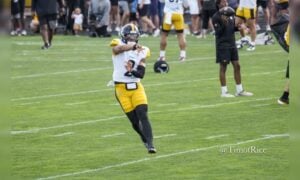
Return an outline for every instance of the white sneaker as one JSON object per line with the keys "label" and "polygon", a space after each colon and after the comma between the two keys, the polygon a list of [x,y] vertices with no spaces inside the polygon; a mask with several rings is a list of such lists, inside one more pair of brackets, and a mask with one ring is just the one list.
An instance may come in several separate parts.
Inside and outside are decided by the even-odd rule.
{"label": "white sneaker", "polygon": [[250,97],[248,96],[253,96],[253,93],[245,91],[245,90],[242,91],[238,93],[238,92],[234,95],[237,96],[245,96]]}
{"label": "white sneaker", "polygon": [[112,32],[112,31],[111,27],[107,27],[107,32]]}
{"label": "white sneaker", "polygon": [[10,35],[13,36],[17,35],[18,34],[17,31],[11,31]]}
{"label": "white sneaker", "polygon": [[119,32],[120,31],[120,27],[116,27],[115,30],[115,31]]}
{"label": "white sneaker", "polygon": [[27,31],[26,30],[22,30],[21,33],[22,36],[26,36],[27,35]]}
{"label": "white sneaker", "polygon": [[180,58],[179,56],[179,61],[182,62],[184,62],[186,59],[186,57],[181,56]]}
{"label": "white sneaker", "polygon": [[201,38],[205,39],[206,37],[206,35],[202,33],[199,35],[195,37],[198,38],[203,39]]}
{"label": "white sneaker", "polygon": [[249,44],[249,48],[248,46],[247,51],[254,51],[255,49],[255,45]]}
{"label": "white sneaker", "polygon": [[163,57],[160,57],[156,60],[159,61],[165,61],[165,57],[161,56]]}
{"label": "white sneaker", "polygon": [[158,37],[160,35],[160,31],[161,30],[157,29],[153,32],[153,37]]}
{"label": "white sneaker", "polygon": [[235,96],[227,92],[226,93],[222,93],[221,96],[221,97],[228,98],[234,98]]}

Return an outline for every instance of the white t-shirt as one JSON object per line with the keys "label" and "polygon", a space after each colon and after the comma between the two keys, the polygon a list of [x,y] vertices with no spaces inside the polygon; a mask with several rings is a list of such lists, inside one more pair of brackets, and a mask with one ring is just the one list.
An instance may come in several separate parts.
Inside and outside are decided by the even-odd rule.
{"label": "white t-shirt", "polygon": [[74,18],[74,23],[77,24],[81,25],[83,22],[83,15],[81,14],[77,15],[79,14],[73,14]]}
{"label": "white t-shirt", "polygon": [[[151,1],[149,0],[144,0],[144,4],[147,4],[145,5],[150,4],[151,4]],[[138,4],[141,4],[143,0],[138,0]]]}
{"label": "white t-shirt", "polygon": [[183,14],[184,11],[183,6],[187,7],[188,5],[188,1],[186,0],[160,0],[161,2],[165,2],[164,13],[174,13]]}
{"label": "white t-shirt", "polygon": [[246,8],[248,8],[252,9],[256,8],[257,4],[255,3],[258,1],[254,0],[240,0],[239,7]]}

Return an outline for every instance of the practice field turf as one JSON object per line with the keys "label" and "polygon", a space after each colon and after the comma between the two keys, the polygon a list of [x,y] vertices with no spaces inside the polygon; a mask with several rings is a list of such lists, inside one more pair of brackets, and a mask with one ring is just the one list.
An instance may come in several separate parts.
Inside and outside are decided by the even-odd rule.
{"label": "practice field turf", "polygon": [[[111,48],[108,46],[111,39],[93,39],[85,37],[56,36],[52,49],[44,51],[40,50],[41,40],[39,36],[34,37],[12,37],[11,81],[12,125],[12,171],[13,179],[117,179],[121,180],[160,179],[213,179],[241,180],[247,179],[280,180],[288,178],[288,136],[287,117],[288,107],[278,105],[276,101],[281,94],[285,83],[285,69],[287,62],[287,55],[277,44],[272,46],[258,46],[255,52],[240,50],[243,84],[246,90],[254,93],[254,97],[238,97],[230,99],[221,98],[218,77],[219,68],[215,61],[214,38],[210,37],[204,40],[188,37],[187,61],[183,63],[178,62],[179,52],[175,35],[169,37],[167,56],[171,71],[167,74],[154,74],[153,65],[159,54],[159,38],[142,38],[140,43],[149,47],[153,53],[148,62],[146,75],[143,81],[149,101],[149,113],[155,137],[154,141],[158,154],[149,155],[116,101],[113,88],[106,85],[112,78]],[[235,86],[232,74],[232,67],[228,66],[228,85],[230,92],[235,94]]]}

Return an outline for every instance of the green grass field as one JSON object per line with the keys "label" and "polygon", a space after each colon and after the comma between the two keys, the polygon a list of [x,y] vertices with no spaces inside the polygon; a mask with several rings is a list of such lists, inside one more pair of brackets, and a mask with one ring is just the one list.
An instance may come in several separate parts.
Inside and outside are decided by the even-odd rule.
{"label": "green grass field", "polygon": [[[13,49],[11,65],[11,102],[13,107],[12,120],[12,174],[14,179],[117,179],[121,180],[160,179],[212,179],[241,180],[248,179],[277,180],[288,179],[288,143],[287,107],[279,106],[276,101],[281,94],[285,83],[285,69],[287,61],[287,55],[277,44],[273,46],[258,46],[255,52],[240,51],[240,61],[242,68],[243,84],[245,89],[254,93],[254,97],[238,97],[231,99],[220,98],[220,88],[218,78],[218,66],[215,62],[214,39],[210,37],[204,40],[188,37],[187,61],[183,63],[178,62],[179,51],[175,37],[170,36],[168,43],[167,57],[170,67],[169,74],[155,74],[152,69],[159,52],[159,38],[141,38],[140,43],[149,47],[153,53],[149,61],[146,76],[143,81],[149,101],[149,115],[151,120],[155,138],[154,140],[158,153],[154,155],[149,155],[115,100],[113,87],[106,87],[112,76],[111,50],[108,45],[111,39],[91,39],[87,37],[74,38],[74,37],[56,36],[53,46],[50,50],[44,51],[40,50],[41,40],[39,36],[34,37],[17,37],[11,39]],[[229,90],[234,94],[235,86],[230,65],[227,78]],[[265,150],[261,153],[236,152],[240,150],[253,147]]]}

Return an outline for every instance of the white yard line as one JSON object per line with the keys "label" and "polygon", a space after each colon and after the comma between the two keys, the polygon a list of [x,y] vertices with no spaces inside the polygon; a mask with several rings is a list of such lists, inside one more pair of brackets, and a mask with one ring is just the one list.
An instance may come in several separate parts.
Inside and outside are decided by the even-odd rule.
{"label": "white yard line", "polygon": [[66,136],[74,134],[74,132],[65,132],[65,133],[53,135],[53,137],[59,137]]}
{"label": "white yard line", "polygon": [[229,146],[234,146],[251,143],[254,142],[262,141],[275,138],[280,138],[289,137],[289,135],[287,134],[276,134],[276,135],[259,138],[247,140],[229,144],[223,144],[206,147],[199,148],[182,151],[177,152],[168,154],[160,155],[155,156],[131,161],[129,161],[117,164],[105,166],[93,169],[88,169],[81,171],[74,172],[62,174],[51,176],[39,178],[36,180],[44,180],[61,178],[66,177],[75,176],[79,176],[85,174],[100,172],[105,170],[110,169],[132,165],[153,160],[161,159],[183,155],[205,151],[211,150],[212,149],[216,149]]}
{"label": "white yard line", "polygon": [[164,134],[166,135],[154,136],[155,140],[156,139],[168,137],[176,136],[178,134]]}
{"label": "white yard line", "polygon": [[[111,88],[107,88],[109,89],[95,90],[85,91],[68,93],[54,94],[50,95],[36,96],[30,97],[26,97],[14,98],[10,100],[12,101],[19,101],[37,99],[42,99],[55,97],[68,96],[78,95],[85,94],[96,93],[106,91],[112,91],[112,89]],[[143,86],[147,87],[158,86],[176,84],[181,84],[198,82],[210,80],[217,80],[218,78],[217,77],[213,78],[208,78],[191,80],[187,80],[168,82],[152,84],[147,84]],[[262,72],[264,73],[259,73],[249,74],[249,76],[253,76],[262,75],[266,73],[267,72]],[[282,71],[278,71],[270,72],[271,73],[280,73],[285,71],[283,69]],[[232,76],[228,76],[229,79]]]}
{"label": "white yard line", "polygon": [[72,106],[85,104],[89,102],[90,101],[84,101],[80,102],[68,103],[64,104],[67,106]]}
{"label": "white yard line", "polygon": [[224,137],[230,136],[227,134],[220,134],[222,135],[219,135],[209,136],[204,139],[214,139]]}
{"label": "white yard line", "polygon": [[113,137],[123,135],[126,133],[115,133],[113,134],[103,135],[100,137],[104,138]]}
{"label": "white yard line", "polygon": [[28,75],[15,76],[11,77],[12,80],[16,79],[33,78],[38,77],[42,77],[52,75],[59,75],[63,74],[78,73],[84,72],[97,71],[111,69],[113,68],[110,67],[101,67],[103,68],[98,68],[84,69],[68,71],[59,72],[45,73],[32,74]]}
{"label": "white yard line", "polygon": [[18,105],[20,106],[25,106],[29,105],[40,104],[40,102],[30,102],[26,103],[22,103]]}
{"label": "white yard line", "polygon": [[159,104],[155,105],[158,107],[171,106],[175,106],[179,104],[177,103],[168,103],[164,104]]}
{"label": "white yard line", "polygon": [[28,97],[24,97],[11,99],[11,101],[21,101],[25,100],[42,99],[55,97],[70,96],[86,94],[97,93],[107,91],[111,91],[111,89],[103,89],[101,90],[96,90],[84,91],[68,93],[55,94],[49,95],[38,96]]}
{"label": "white yard line", "polygon": [[[117,119],[126,118],[124,115],[122,116],[112,116],[112,117],[95,120],[91,120],[74,123],[64,124],[53,126],[45,127],[41,128],[37,128],[28,130],[23,130],[11,131],[11,134],[14,135],[20,134],[37,133],[44,130],[57,129],[61,128],[77,126],[87,124],[97,123],[98,122],[109,121]],[[260,101],[270,100],[276,98],[259,98],[261,99],[244,100],[232,102],[222,103],[215,104],[209,105],[202,105],[190,107],[182,108],[177,108],[169,110],[157,111],[150,111],[149,114],[164,113],[169,112],[188,111],[196,109],[209,108],[217,107],[225,105],[229,105],[236,104],[251,102]]]}
{"label": "white yard line", "polygon": [[37,128],[28,130],[15,131],[11,131],[12,136],[13,135],[22,134],[34,133],[37,133],[43,130],[57,129],[61,128],[77,126],[85,124],[90,124],[100,122],[106,121],[110,121],[116,119],[125,118],[125,116],[123,115],[121,116],[115,116],[107,118],[106,118],[95,120],[81,121],[81,122],[65,124],[53,126],[45,127],[41,128]]}
{"label": "white yard line", "polygon": [[254,105],[251,107],[260,107],[272,105],[269,103],[267,104],[262,104]]}

